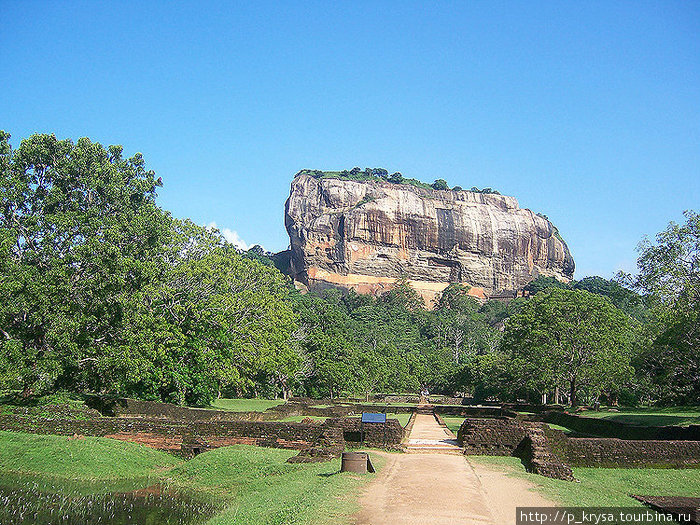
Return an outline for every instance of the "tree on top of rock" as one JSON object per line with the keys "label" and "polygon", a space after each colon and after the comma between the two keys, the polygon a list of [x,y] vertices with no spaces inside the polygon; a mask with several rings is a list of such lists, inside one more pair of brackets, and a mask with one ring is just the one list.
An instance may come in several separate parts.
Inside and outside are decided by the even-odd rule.
{"label": "tree on top of rock", "polygon": [[444,179],[436,179],[431,186],[433,189],[438,190],[448,190],[449,188],[448,184],[447,183]]}

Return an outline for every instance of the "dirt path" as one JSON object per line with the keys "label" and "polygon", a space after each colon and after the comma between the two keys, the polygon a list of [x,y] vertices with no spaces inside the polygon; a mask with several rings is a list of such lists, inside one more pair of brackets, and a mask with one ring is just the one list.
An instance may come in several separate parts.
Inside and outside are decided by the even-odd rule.
{"label": "dirt path", "polygon": [[516,507],[529,506],[557,506],[556,502],[547,499],[535,491],[536,486],[526,480],[508,476],[506,471],[495,466],[489,465],[484,465],[471,461],[472,466],[486,495],[486,499],[498,524],[509,525],[515,525]]}
{"label": "dirt path", "polygon": [[519,505],[527,504],[538,505],[545,501],[530,491],[527,482],[510,478],[504,474],[479,468],[480,476],[464,456],[455,452],[454,436],[438,425],[433,415],[417,414],[409,440],[409,454],[397,454],[381,453],[386,459],[386,463],[375,479],[368,486],[360,501],[362,509],[356,516],[356,525],[450,525],[459,524],[482,525],[499,525],[514,522],[515,506],[510,504],[511,500]]}

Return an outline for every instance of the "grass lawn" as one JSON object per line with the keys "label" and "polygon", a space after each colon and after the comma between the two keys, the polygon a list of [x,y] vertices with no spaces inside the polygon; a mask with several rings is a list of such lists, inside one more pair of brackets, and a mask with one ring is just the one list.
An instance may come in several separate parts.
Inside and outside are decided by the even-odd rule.
{"label": "grass lawn", "polygon": [[181,459],[166,453],[131,443],[110,439],[91,437],[73,439],[63,436],[30,434],[0,431],[0,473],[25,474],[89,481],[150,477],[182,463]]}
{"label": "grass lawn", "polygon": [[387,419],[398,419],[400,424],[404,427],[407,425],[410,418],[412,414],[410,413],[401,413],[397,414],[387,414]]}
{"label": "grass lawn", "polygon": [[215,449],[199,456],[168,473],[169,481],[174,484],[213,495],[219,495],[225,503],[224,509],[206,523],[207,525],[256,524],[324,524],[349,522],[351,514],[357,510],[356,501],[357,492],[361,486],[372,478],[372,474],[359,476],[348,473],[339,473],[340,459],[325,463],[307,464],[288,464],[285,460],[296,453],[292,451],[251,447],[241,445]]}
{"label": "grass lawn", "polygon": [[666,408],[620,408],[618,412],[611,412],[604,409],[600,411],[585,411],[578,414],[585,417],[602,418],[624,423],[647,426],[654,426],[675,425],[686,426],[692,424],[700,424],[700,407],[670,407]]}
{"label": "grass lawn", "polygon": [[275,421],[290,422],[300,422],[304,419],[308,418],[313,420],[323,422],[328,418],[324,416],[311,416],[297,415],[295,416],[289,416],[285,418]]}
{"label": "grass lawn", "polygon": [[[19,473],[38,483],[52,479],[51,487],[62,492],[77,481],[84,480],[86,490],[98,491],[88,482],[103,481],[99,490],[104,492],[119,491],[129,478],[142,483],[131,490],[157,482],[198,495],[200,499],[215,503],[218,510],[206,525],[257,524],[312,524],[349,523],[351,514],[357,510],[356,498],[360,487],[375,476],[339,472],[341,460],[312,464],[290,464],[285,461],[297,451],[262,448],[242,445],[218,448],[199,455],[188,461],[138,445],[105,438],[86,438],[73,440],[66,437],[0,432],[0,484],[11,484]],[[376,456],[372,458],[378,467],[383,466],[383,458]]]}
{"label": "grass lawn", "polygon": [[697,496],[700,492],[700,469],[639,469],[617,468],[573,468],[574,474],[581,483],[574,483],[552,479],[526,472],[519,458],[511,457],[479,456],[469,456],[468,460],[502,469],[510,475],[524,478],[538,486],[543,495],[563,505],[574,506],[643,506],[627,495],[632,494],[670,496]]}
{"label": "grass lawn", "polygon": [[552,429],[561,431],[567,434],[571,434],[573,431],[570,429],[566,427],[560,425],[552,424],[551,423],[547,425]]}
{"label": "grass lawn", "polygon": [[274,400],[260,399],[256,398],[250,399],[229,399],[221,398],[213,401],[211,407],[220,410],[227,410],[237,412],[261,412],[266,410],[269,408],[280,405],[285,403],[285,401],[280,399]]}
{"label": "grass lawn", "polygon": [[442,416],[443,421],[444,421],[449,429],[456,435],[461,425],[464,421],[466,417],[458,416]]}

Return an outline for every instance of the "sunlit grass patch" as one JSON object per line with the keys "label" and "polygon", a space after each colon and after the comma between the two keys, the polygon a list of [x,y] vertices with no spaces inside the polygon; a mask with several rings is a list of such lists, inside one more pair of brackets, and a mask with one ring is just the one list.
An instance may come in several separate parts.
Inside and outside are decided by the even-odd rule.
{"label": "sunlit grass patch", "polygon": [[238,412],[250,412],[257,411],[261,412],[271,408],[285,403],[285,401],[280,399],[271,400],[254,398],[252,399],[233,399],[221,398],[213,401],[211,407],[216,409],[233,411]]}
{"label": "sunlit grass patch", "polygon": [[536,485],[543,495],[563,505],[576,506],[642,506],[628,494],[636,494],[666,496],[697,496],[700,492],[700,469],[591,468],[574,468],[573,472],[579,483],[551,479],[535,474],[526,472],[521,460],[515,457],[477,456],[469,456],[468,460],[505,471],[507,474],[523,478]]}
{"label": "sunlit grass patch", "polygon": [[97,480],[131,478],[152,476],[182,463],[183,460],[165,452],[159,451],[137,444],[99,437],[82,437],[78,439],[62,436],[32,434],[0,431],[0,473],[12,473],[33,474],[39,476],[61,477],[76,480]]}

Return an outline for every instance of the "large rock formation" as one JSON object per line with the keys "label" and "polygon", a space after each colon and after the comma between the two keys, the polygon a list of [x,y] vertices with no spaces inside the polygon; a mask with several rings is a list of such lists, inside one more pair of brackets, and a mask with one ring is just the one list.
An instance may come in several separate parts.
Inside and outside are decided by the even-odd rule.
{"label": "large rock formation", "polygon": [[519,290],[539,275],[552,276],[565,282],[573,277],[574,262],[566,244],[549,220],[526,209],[521,209],[514,197],[465,191],[442,191],[419,188],[408,184],[395,184],[379,180],[361,181],[316,178],[306,174],[298,174],[293,181],[285,212],[285,224],[291,240],[290,272],[298,284],[315,289],[331,286],[353,288],[359,292],[378,294],[390,288],[397,278],[406,276],[430,306],[432,299],[450,283],[461,283],[473,287],[470,293],[483,298]]}

